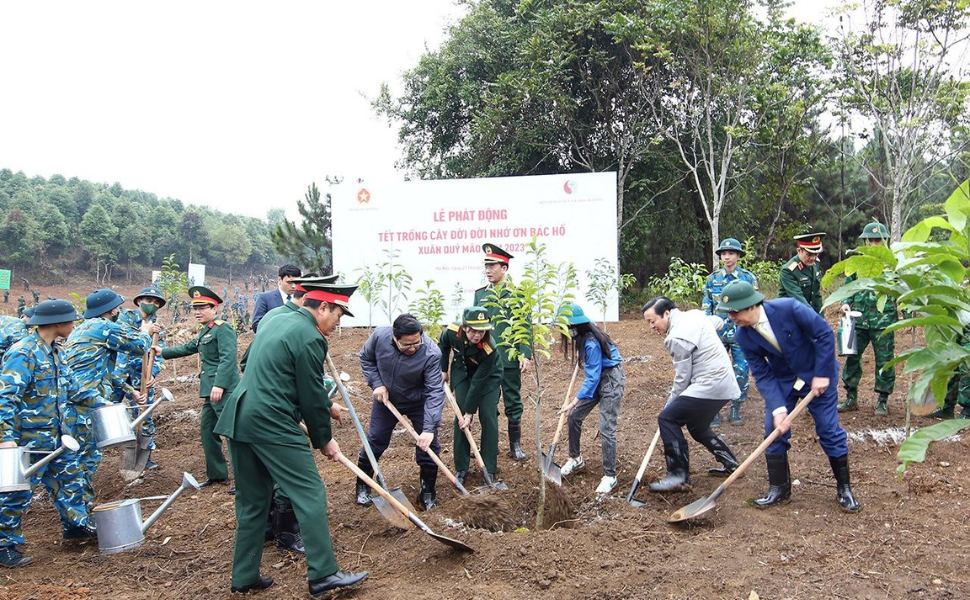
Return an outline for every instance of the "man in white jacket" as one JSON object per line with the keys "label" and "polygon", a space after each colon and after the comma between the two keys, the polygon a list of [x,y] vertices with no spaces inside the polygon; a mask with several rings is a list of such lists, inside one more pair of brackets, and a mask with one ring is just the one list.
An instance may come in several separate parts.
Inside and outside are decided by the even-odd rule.
{"label": "man in white jacket", "polygon": [[667,297],[656,297],[646,303],[642,310],[645,319],[658,334],[665,335],[664,344],[673,359],[675,374],[673,385],[666,405],[657,418],[664,445],[667,473],[662,480],[651,483],[649,487],[653,492],[685,491],[690,489],[688,444],[681,430],[685,424],[691,437],[710,451],[722,467],[709,469],[709,473],[725,476],[737,469],[739,463],[725,441],[710,428],[711,420],[725,404],[738,397],[740,390],[735,377],[731,361],[717,333],[715,321],[721,321],[716,317],[711,317],[698,310],[680,311]]}

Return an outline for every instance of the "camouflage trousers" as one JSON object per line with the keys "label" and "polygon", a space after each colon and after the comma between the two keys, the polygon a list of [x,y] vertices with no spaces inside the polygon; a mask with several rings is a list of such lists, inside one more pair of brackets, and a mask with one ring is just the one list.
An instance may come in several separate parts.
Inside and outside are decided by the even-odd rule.
{"label": "camouflage trousers", "polygon": [[740,395],[737,402],[742,402],[746,399],[749,386],[749,366],[743,352],[737,342],[732,341],[730,342],[724,342],[724,346],[728,354],[731,358],[737,383],[740,389]]}
{"label": "camouflage trousers", "polygon": [[946,395],[944,401],[944,407],[954,407],[958,404],[966,410],[970,410],[970,375],[965,367],[961,367],[956,375],[953,376],[948,382]]}
{"label": "camouflage trousers", "polygon": [[65,430],[76,439],[80,447],[77,453],[77,461],[80,468],[83,482],[83,496],[85,504],[91,504],[94,500],[94,491],[93,484],[94,478],[101,461],[102,454],[97,445],[89,412],[91,408],[67,402],[63,410],[63,425]]}
{"label": "camouflage trousers", "polygon": [[858,354],[847,356],[842,373],[843,386],[848,394],[856,393],[862,377],[862,356],[867,346],[871,343],[875,359],[875,381],[874,390],[879,394],[891,395],[895,385],[895,369],[883,370],[884,365],[894,358],[895,343],[893,335],[882,335],[884,329],[860,329],[856,329]]}
{"label": "camouflage trousers", "polygon": [[[154,420],[154,415],[150,415],[142,422],[139,437],[150,440],[147,450],[154,450],[156,447],[154,442],[154,438],[156,431]],[[132,400],[127,401],[128,405],[132,407],[131,416],[132,419],[136,418],[149,406],[154,403],[154,399],[153,390],[149,390],[149,399],[146,405],[141,406]]]}
{"label": "camouflage trousers", "polygon": [[[75,453],[66,453],[59,456],[39,470],[30,478],[31,490],[0,493],[0,548],[25,544],[22,529],[22,517],[30,503],[33,491],[37,484],[42,483],[47,489],[60,516],[62,526],[65,530],[75,527],[83,527],[89,518],[87,507],[83,497],[83,486],[84,482]],[[38,461],[42,456],[36,455]]]}

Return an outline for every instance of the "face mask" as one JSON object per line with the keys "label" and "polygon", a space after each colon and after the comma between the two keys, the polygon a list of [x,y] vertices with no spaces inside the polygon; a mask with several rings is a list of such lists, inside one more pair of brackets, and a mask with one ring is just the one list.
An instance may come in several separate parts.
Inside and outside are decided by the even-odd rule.
{"label": "face mask", "polygon": [[155,304],[149,303],[141,303],[139,306],[142,312],[150,317],[155,314],[158,308]]}
{"label": "face mask", "polygon": [[119,314],[116,313],[116,314],[111,315],[110,320],[113,322],[117,322],[118,318],[119,318]]}

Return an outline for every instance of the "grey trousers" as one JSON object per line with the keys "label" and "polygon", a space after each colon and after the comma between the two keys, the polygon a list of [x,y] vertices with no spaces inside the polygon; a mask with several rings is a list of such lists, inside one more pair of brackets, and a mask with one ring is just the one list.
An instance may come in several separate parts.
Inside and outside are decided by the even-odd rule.
{"label": "grey trousers", "polygon": [[625,376],[621,364],[602,372],[600,381],[592,398],[580,400],[570,413],[568,418],[569,450],[570,457],[580,456],[580,441],[583,421],[595,406],[599,403],[600,413],[599,432],[600,436],[604,476],[616,477],[616,441],[617,421],[625,385]]}

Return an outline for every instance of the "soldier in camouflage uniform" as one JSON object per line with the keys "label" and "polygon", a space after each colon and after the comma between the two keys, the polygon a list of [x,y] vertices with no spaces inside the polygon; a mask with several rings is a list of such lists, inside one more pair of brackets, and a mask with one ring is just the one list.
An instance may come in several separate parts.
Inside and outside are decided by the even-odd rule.
{"label": "soldier in camouflage uniform", "polygon": [[[55,339],[71,334],[77,315],[73,305],[63,300],[41,302],[27,324],[38,328],[8,350],[0,377],[0,449],[32,444],[32,450],[53,451],[60,445],[60,435],[71,432],[59,415],[66,405],[77,403],[93,408],[106,404],[106,400],[95,390],[82,387],[60,355]],[[33,487],[43,482],[60,515],[64,540],[96,538],[96,532],[83,496],[84,480],[77,454],[67,450],[30,477],[31,490],[0,493],[0,565],[7,567],[25,566],[33,561],[15,548],[25,543],[21,526],[22,515],[30,503]]]}
{"label": "soldier in camouflage uniform", "polygon": [[34,304],[38,304],[40,295],[39,292],[35,289],[31,291],[33,298],[33,300]]}
{"label": "soldier in camouflage uniform", "polygon": [[[706,280],[702,307],[705,314],[719,317],[724,320],[724,326],[719,332],[719,336],[732,362],[737,383],[741,392],[737,399],[732,400],[729,413],[729,421],[733,426],[744,423],[740,413],[741,405],[746,398],[749,385],[749,369],[747,361],[740,347],[734,339],[736,327],[726,312],[717,310],[723,288],[732,281],[740,280],[750,283],[754,290],[758,290],[757,279],[753,273],[737,265],[738,260],[746,254],[738,239],[728,238],[721,242],[716,252],[722,262],[723,266],[708,276]],[[712,427],[718,426],[722,420],[718,412],[711,423]]]}
{"label": "soldier in camouflage uniform", "polygon": [[521,398],[521,374],[531,366],[531,349],[527,346],[520,346],[519,351],[524,355],[517,363],[510,362],[507,356],[508,344],[502,341],[502,334],[509,326],[500,319],[509,317],[504,305],[512,293],[506,277],[512,255],[495,245],[488,243],[484,245],[486,276],[490,284],[475,290],[473,305],[486,308],[494,326],[492,340],[498,348],[499,371],[501,375],[501,390],[505,412],[508,422],[508,432],[511,457],[516,460],[523,460],[528,457],[521,447],[521,421],[523,410],[523,404]]}
{"label": "soldier in camouflage uniform", "polygon": [[4,293],[3,291],[4,297],[4,303],[8,303],[9,301],[9,289],[4,289]]}
{"label": "soldier in camouflage uniform", "polygon": [[[897,321],[897,310],[895,302],[889,298],[880,312],[877,305],[877,295],[871,291],[862,291],[854,294],[844,301],[841,307],[842,314],[847,314],[851,311],[857,311],[863,314],[855,320],[858,354],[847,356],[842,373],[842,381],[846,394],[845,398],[838,406],[838,412],[858,410],[857,392],[862,375],[862,355],[867,345],[872,344],[875,361],[875,383],[874,388],[878,395],[874,414],[880,416],[888,415],[888,399],[894,390],[895,380],[895,368],[883,370],[884,365],[894,358],[894,335],[883,335],[886,328]],[[866,225],[859,237],[867,245],[882,245],[890,238],[885,226],[877,222],[873,222]],[[846,278],[846,284],[858,278],[854,274]]]}
{"label": "soldier in camouflage uniform", "polygon": [[[116,322],[125,298],[108,289],[99,289],[87,296],[84,320],[70,334],[64,349],[64,359],[84,387],[98,392],[102,397],[110,399],[117,393],[127,393],[140,402],[140,393],[115,375],[115,366],[118,353],[125,353],[138,358],[149,349],[151,342],[150,334],[161,329],[147,320],[139,331]],[[89,502],[94,498],[93,479],[100,463],[101,453],[96,444],[87,407],[80,405],[69,405],[63,417],[73,428],[80,447],[80,462],[86,478],[85,500]]]}
{"label": "soldier in camouflage uniform", "polygon": [[[122,309],[117,322],[132,329],[140,329],[145,321],[157,322],[156,311],[165,306],[166,301],[158,288],[146,287],[132,300],[138,310]],[[115,367],[115,379],[124,381],[136,390],[141,388],[145,355],[137,356],[122,353],[118,355]],[[151,415],[143,422],[136,442],[141,449],[149,452],[145,465],[145,469],[154,469],[158,466],[151,458],[150,452],[155,449],[154,437],[156,432],[153,417]],[[160,373],[163,361],[161,356],[157,355],[152,365],[150,384],[147,389],[147,396],[143,400],[144,405],[150,405],[155,401],[154,379]],[[117,402],[126,401],[134,408],[134,417],[140,412],[138,402],[116,389],[113,400]],[[165,342],[160,332],[158,342],[159,347],[165,347]]]}
{"label": "soldier in camouflage uniform", "polygon": [[[961,364],[957,372],[948,382],[946,395],[942,407],[927,416],[939,419],[970,419],[970,374],[965,366]],[[966,326],[955,341],[970,350],[970,326]],[[955,415],[955,407],[959,404],[961,408],[959,415]]]}
{"label": "soldier in camouflage uniform", "polygon": [[33,316],[35,306],[24,310],[23,317],[0,316],[0,360],[1,362],[6,352],[16,343],[28,335],[29,331],[26,322]]}
{"label": "soldier in camouflage uniform", "polygon": [[821,279],[821,268],[817,263],[818,256],[823,250],[822,239],[825,233],[813,233],[794,236],[798,252],[781,269],[779,279],[779,297],[789,297],[794,298],[812,307],[816,312],[821,313],[822,308]]}
{"label": "soldier in camouflage uniform", "polygon": [[17,317],[20,318],[23,316],[26,305],[26,302],[23,295],[18,296]]}

